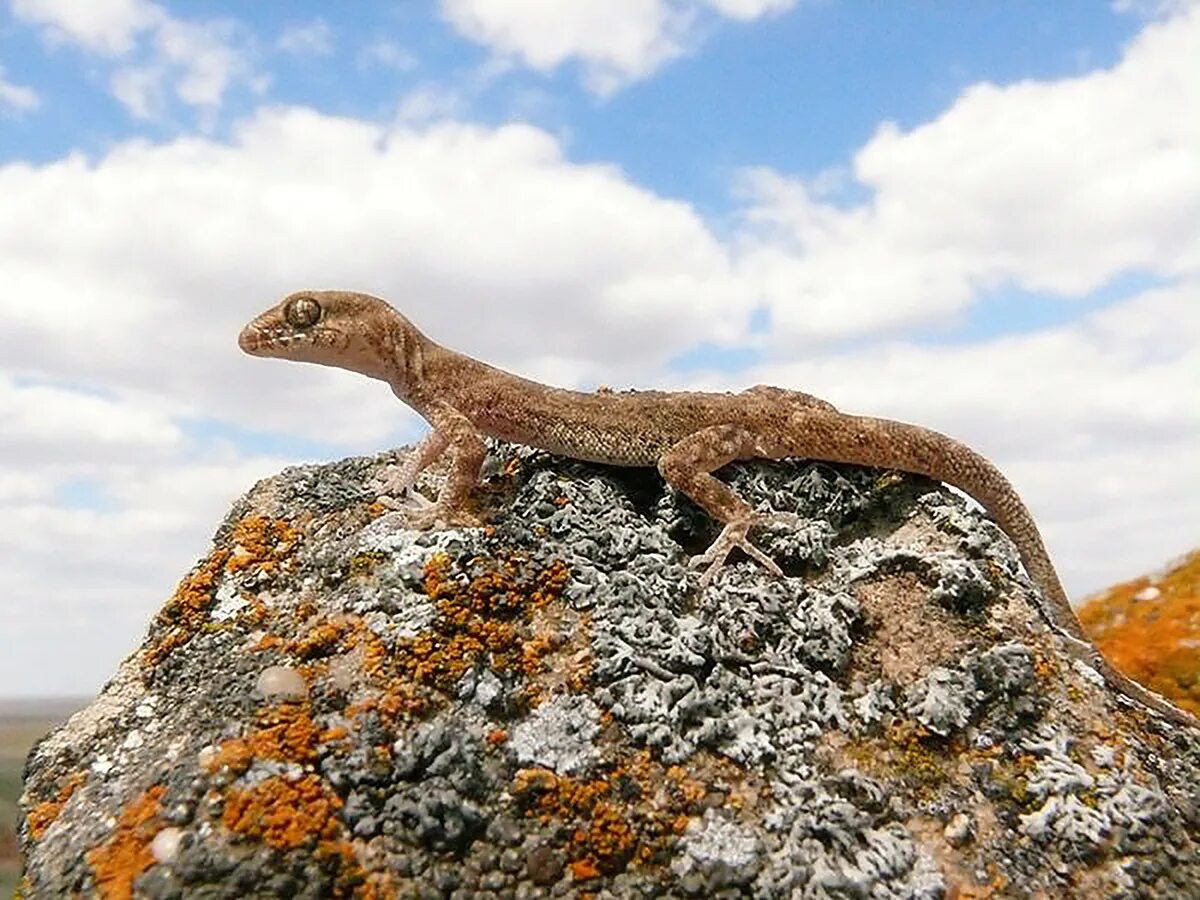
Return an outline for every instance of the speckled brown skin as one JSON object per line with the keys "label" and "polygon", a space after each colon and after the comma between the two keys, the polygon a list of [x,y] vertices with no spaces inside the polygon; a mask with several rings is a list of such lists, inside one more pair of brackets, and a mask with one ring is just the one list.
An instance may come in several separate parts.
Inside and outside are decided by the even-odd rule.
{"label": "speckled brown skin", "polygon": [[796,457],[890,468],[926,475],[966,491],[987,510],[1015,543],[1027,572],[1048,600],[1044,613],[1075,656],[1099,671],[1113,688],[1177,723],[1200,727],[1200,721],[1114,670],[1087,641],[1030,514],[1006,477],[984,457],[945,435],[911,424],[842,413],[812,395],[761,385],[736,394],[643,391],[585,393],[551,387],[519,377],[436,344],[382,300],[363,294],[339,291],[303,291],[290,295],[246,326],[239,338],[240,348],[253,355],[305,361],[349,369],[387,382],[396,395],[430,422],[433,430],[382,486],[385,500],[408,491],[421,471],[448,450],[453,465],[436,503],[408,518],[412,527],[478,523],[465,510],[466,497],[476,484],[484,453],[484,434],[587,461],[626,466],[657,466],[665,479],[725,526],[711,548],[694,562],[705,567],[700,584],[707,584],[735,546],[777,575],[779,567],[746,539],[749,527],[790,516],[757,513],[710,473],[737,459]]}

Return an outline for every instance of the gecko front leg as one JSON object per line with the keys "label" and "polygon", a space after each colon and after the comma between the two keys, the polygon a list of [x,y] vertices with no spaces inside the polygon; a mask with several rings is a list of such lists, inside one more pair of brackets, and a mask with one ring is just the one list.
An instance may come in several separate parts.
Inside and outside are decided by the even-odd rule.
{"label": "gecko front leg", "polygon": [[704,428],[675,443],[659,458],[658,469],[669,484],[686,495],[724,526],[720,534],[705,553],[693,558],[690,566],[705,568],[700,581],[702,587],[710,583],[723,566],[729,553],[738,547],[774,575],[783,575],[778,565],[747,539],[750,527],[795,518],[783,513],[758,513],[710,473],[733,461],[765,455],[757,435],[743,427],[727,424]]}
{"label": "gecko front leg", "polygon": [[[476,527],[480,525],[478,518],[464,508],[470,491],[477,485],[481,466],[486,453],[486,447],[480,435],[468,418],[446,403],[440,403],[430,409],[427,416],[433,429],[418,445],[398,471],[385,477],[384,482],[388,490],[393,494],[411,490],[418,474],[448,451],[451,455],[451,465],[436,501],[425,508],[404,514],[406,526],[417,529],[427,529],[439,526]],[[395,508],[396,504],[381,498],[385,504]]]}
{"label": "gecko front leg", "polygon": [[449,444],[449,438],[444,432],[433,429],[421,440],[404,461],[402,465],[389,467],[387,471],[375,479],[370,486],[380,493],[375,501],[392,510],[399,510],[403,506],[397,499],[411,492],[420,473],[440,457]]}

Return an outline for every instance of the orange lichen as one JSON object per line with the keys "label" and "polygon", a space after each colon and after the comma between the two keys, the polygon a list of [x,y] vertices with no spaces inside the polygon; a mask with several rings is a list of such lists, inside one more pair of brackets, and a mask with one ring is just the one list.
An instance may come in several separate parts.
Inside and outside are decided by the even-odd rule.
{"label": "orange lichen", "polygon": [[491,746],[495,747],[504,744],[508,739],[508,734],[504,729],[496,728],[489,731],[485,737],[486,742]]}
{"label": "orange lichen", "polygon": [[236,614],[239,627],[250,629],[262,624],[271,612],[262,599],[255,595],[246,597],[247,606]]}
{"label": "orange lichen", "polygon": [[144,659],[147,665],[153,666],[158,664],[176,648],[188,642],[209,621],[209,611],[215,599],[216,582],[229,557],[229,550],[213,550],[188,576],[182,580],[171,597],[164,605],[155,618],[153,629],[165,629],[166,633],[157,643],[145,652]]}
{"label": "orange lichen", "polygon": [[561,560],[536,570],[520,559],[470,561],[471,575],[457,573],[448,555],[436,554],[425,566],[424,586],[437,611],[429,630],[401,640],[390,650],[368,629],[357,624],[344,638],[343,644],[362,647],[364,671],[383,686],[383,696],[355,706],[354,713],[375,710],[388,717],[411,719],[425,714],[453,690],[465,673],[482,663],[496,672],[519,671],[530,676],[543,670],[542,658],[560,643],[560,639],[533,633],[531,614],[561,597],[569,572]]}
{"label": "orange lichen", "polygon": [[665,767],[644,750],[636,751],[598,777],[584,781],[562,776],[545,769],[522,769],[515,774],[511,792],[528,815],[538,817],[544,825],[555,821],[572,825],[566,850],[577,878],[616,873],[630,864],[649,864],[664,847],[667,840],[683,831],[712,787],[677,766]]}
{"label": "orange lichen", "polygon": [[1080,622],[1101,652],[1125,674],[1193,713],[1200,714],[1200,550],[1196,550],[1161,576],[1144,577],[1115,586],[1087,600],[1079,611]]}
{"label": "orange lichen", "polygon": [[211,773],[225,768],[237,775],[246,771],[255,759],[275,759],[305,764],[314,762],[317,756],[317,748],[330,732],[321,732],[311,718],[309,710],[306,704],[286,703],[261,709],[256,715],[256,727],[243,737],[224,740],[206,767]]}
{"label": "orange lichen", "polygon": [[287,646],[287,641],[279,635],[269,633],[263,635],[254,646],[250,648],[252,652],[258,652],[270,649],[279,649]]}
{"label": "orange lichen", "polygon": [[289,850],[337,839],[341,831],[341,825],[336,815],[342,804],[341,798],[329,791],[316,775],[309,774],[292,781],[279,777],[269,778],[243,791],[233,790],[227,795],[223,817],[225,827],[238,834],[258,840],[276,849]]}
{"label": "orange lichen", "polygon": [[227,830],[248,839],[258,841],[282,852],[310,847],[319,861],[338,873],[332,891],[332,897],[350,897],[363,881],[364,874],[337,814],[343,805],[341,799],[327,787],[317,775],[308,774],[294,780],[281,777],[269,778],[245,790],[231,790],[226,797],[222,821]]}
{"label": "orange lichen", "polygon": [[535,676],[544,670],[546,657],[555,650],[562,646],[565,640],[564,636],[552,632],[535,635],[521,645],[521,669],[526,676]]}
{"label": "orange lichen", "polygon": [[339,642],[352,628],[346,621],[322,621],[288,644],[288,651],[301,659],[309,659],[333,654],[338,648]]}
{"label": "orange lichen", "polygon": [[570,862],[569,866],[575,880],[581,881],[599,877],[601,873],[593,861],[586,859],[581,859]]}
{"label": "orange lichen", "polygon": [[153,786],[122,810],[113,834],[105,843],[88,852],[86,858],[95,873],[98,895],[106,900],[132,900],[134,880],[154,864],[150,843],[159,829],[158,822],[165,787]]}
{"label": "orange lichen", "polygon": [[[165,630],[165,634],[151,647],[145,651],[144,660],[147,665],[156,666],[174,650],[190,641],[194,635],[210,624],[210,611],[215,599],[217,580],[223,572],[234,574],[248,569],[256,573],[273,573],[294,551],[300,532],[285,521],[250,515],[234,526],[232,537],[234,549],[215,549],[183,580],[155,618],[153,630]],[[256,624],[266,616],[266,606],[259,601],[253,599],[241,617],[242,624]]]}
{"label": "orange lichen", "polygon": [[375,872],[367,875],[366,879],[358,896],[360,900],[395,900],[399,895],[399,890],[392,875],[386,872]]}
{"label": "orange lichen", "polygon": [[589,648],[577,653],[568,660],[565,671],[566,677],[566,685],[572,693],[582,693],[587,692],[591,684],[594,668],[594,661]]}
{"label": "orange lichen", "polygon": [[247,516],[234,526],[232,537],[235,548],[226,565],[226,570],[231,573],[252,569],[258,572],[274,572],[290,557],[300,537],[300,532],[286,521],[262,516]]}
{"label": "orange lichen", "polygon": [[37,805],[28,813],[27,818],[30,834],[35,840],[40,839],[48,827],[55,821],[70,798],[86,779],[86,775],[81,772],[70,776],[60,789],[54,799],[45,801]]}

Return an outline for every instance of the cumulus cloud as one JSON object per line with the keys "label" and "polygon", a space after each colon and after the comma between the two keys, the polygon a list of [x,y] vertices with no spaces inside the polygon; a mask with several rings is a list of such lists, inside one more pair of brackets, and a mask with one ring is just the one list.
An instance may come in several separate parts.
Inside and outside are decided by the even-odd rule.
{"label": "cumulus cloud", "polygon": [[544,73],[572,60],[580,62],[588,88],[599,95],[608,95],[630,82],[645,78],[666,62],[683,54],[695,40],[695,26],[703,9],[743,22],[792,7],[797,0],[625,0],[618,8],[606,0],[574,0],[569,4],[548,4],[539,0],[441,0],[442,15],[460,34]]}
{"label": "cumulus cloud", "polygon": [[119,400],[52,384],[24,384],[0,372],[0,459],[17,466],[33,458],[46,462],[68,459],[94,461],[107,458],[128,459],[131,455],[179,449],[184,435],[166,416]]}
{"label": "cumulus cloud", "polygon": [[[0,473],[0,542],[7,560],[0,576],[0,633],[4,634],[5,652],[0,654],[0,680],[5,694],[43,696],[91,691],[112,673],[119,658],[139,644],[149,619],[194,560],[205,553],[209,536],[231,501],[257,479],[280,469],[285,459],[218,452],[201,461],[189,460],[186,454],[150,460],[133,451],[125,461],[107,460],[82,466],[38,464],[42,474],[35,485]],[[56,490],[82,477],[101,485],[110,502],[103,508],[65,505]],[[46,654],[62,657],[69,647],[70,663],[45,665]]]}
{"label": "cumulus cloud", "polygon": [[[299,373],[240,357],[232,341],[242,323],[281,294],[305,285],[358,287],[387,296],[440,339],[520,368],[546,354],[576,359],[572,380],[584,380],[622,360],[647,372],[701,338],[739,334],[749,316],[751,293],[735,278],[728,254],[692,209],[639,188],[610,166],[570,163],[551,134],[522,124],[490,129],[452,123],[392,128],[295,109],[266,110],[240,125],[231,144],[191,137],[157,145],[131,141],[92,163],[78,155],[37,167],[15,164],[1,168],[0,261],[10,289],[41,302],[0,307],[0,353],[12,368],[52,377],[65,370],[120,387],[169,394],[182,409],[214,410],[248,427],[295,422],[288,404],[297,388],[331,399],[365,395],[357,380],[316,372]],[[361,406],[334,403],[348,412],[340,434],[378,439],[386,432],[387,417],[353,415]],[[234,389],[250,365],[265,366],[265,395],[252,400]],[[326,427],[324,417],[306,430],[318,438]]]}
{"label": "cumulus cloud", "polygon": [[71,0],[12,0],[11,6],[14,16],[24,21],[42,26],[52,40],[77,44],[91,51],[110,56],[120,56],[131,51],[139,34],[154,27],[163,19],[164,13],[158,5],[147,0],[92,0],[82,3]]}
{"label": "cumulus cloud", "polygon": [[1200,80],[1194,76],[1194,60],[1200,57],[1200,7],[1185,15],[1146,27],[1113,69],[1057,81],[971,86],[939,117],[908,132],[886,123],[853,158],[853,178],[871,194],[866,203],[841,205],[822,195],[819,185],[764,169],[745,172],[742,186],[749,203],[742,267],[747,277],[760,282],[781,340],[829,337],[913,324],[961,311],[983,292],[1008,285],[1065,297],[1085,295],[1123,272],[1143,272],[1169,278],[1196,272],[1200,265],[1200,118],[1179,111],[1200,108]]}
{"label": "cumulus cloud", "polygon": [[108,81],[111,92],[136,118],[153,118],[161,114],[170,98],[212,114],[234,82],[256,83],[257,78],[247,63],[248,43],[231,20],[190,21],[173,16],[161,5],[144,0],[90,0],[86,4],[67,0],[13,0],[13,13],[18,19],[40,27],[50,41],[72,43],[85,50],[113,60],[114,66]]}

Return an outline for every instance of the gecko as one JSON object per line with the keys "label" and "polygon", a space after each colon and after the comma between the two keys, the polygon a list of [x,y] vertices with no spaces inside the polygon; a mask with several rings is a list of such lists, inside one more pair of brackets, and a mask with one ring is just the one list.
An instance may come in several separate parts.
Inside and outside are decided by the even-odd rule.
{"label": "gecko", "polygon": [[1111,688],[1174,723],[1200,728],[1198,719],[1115,670],[1086,638],[1030,513],[1002,471],[971,447],[936,431],[904,422],[845,413],[811,394],[761,384],[737,393],[678,391],[583,392],[543,385],[437,344],[385,301],[364,293],[308,289],[290,294],[244,327],[238,344],[245,353],[343,368],[386,382],[396,396],[430,423],[430,430],[401,465],[392,467],[380,482],[381,502],[396,510],[395,499],[412,491],[419,473],[448,453],[450,469],[435,501],[408,515],[407,524],[416,529],[480,525],[466,505],[485,458],[485,435],[580,460],[616,466],[656,467],[669,486],[687,496],[723,527],[710,547],[691,561],[704,587],[711,583],[733,550],[739,549],[776,577],[783,575],[778,565],[748,539],[751,528],[796,520],[793,514],[755,510],[712,473],[735,460],[800,458],[890,469],[920,474],[960,489],[980,504],[1014,543],[1027,574],[1046,598],[1040,609],[1071,655],[1098,671]]}

